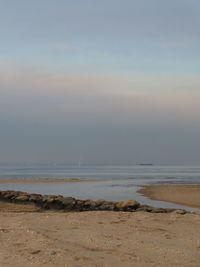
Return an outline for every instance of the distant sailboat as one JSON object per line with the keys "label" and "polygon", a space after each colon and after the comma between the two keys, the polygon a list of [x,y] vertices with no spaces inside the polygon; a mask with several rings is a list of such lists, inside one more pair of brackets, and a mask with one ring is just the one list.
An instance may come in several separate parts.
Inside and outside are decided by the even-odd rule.
{"label": "distant sailboat", "polygon": [[81,168],[81,160],[79,160],[78,163],[78,168]]}

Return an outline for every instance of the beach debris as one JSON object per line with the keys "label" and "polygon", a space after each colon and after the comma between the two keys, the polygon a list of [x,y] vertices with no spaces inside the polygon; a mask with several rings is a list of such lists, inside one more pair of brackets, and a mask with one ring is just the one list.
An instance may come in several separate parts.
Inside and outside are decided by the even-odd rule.
{"label": "beach debris", "polygon": [[54,250],[53,249],[50,253],[50,255],[56,255],[56,251]]}
{"label": "beach debris", "polygon": [[41,252],[41,250],[35,250],[30,253],[33,255],[35,255]]}
{"label": "beach debris", "polygon": [[9,232],[9,230],[4,228],[2,228],[1,227],[0,232],[7,233]]}

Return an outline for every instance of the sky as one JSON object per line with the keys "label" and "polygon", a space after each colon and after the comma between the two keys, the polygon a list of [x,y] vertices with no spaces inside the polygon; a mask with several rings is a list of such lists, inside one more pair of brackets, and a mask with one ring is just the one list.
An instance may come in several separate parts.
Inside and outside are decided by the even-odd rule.
{"label": "sky", "polygon": [[98,164],[134,164],[141,163],[193,165],[200,164],[200,81],[199,77],[200,67],[200,1],[196,0],[100,0],[17,0],[0,0],[0,163],[20,163],[51,162],[69,164],[78,162]]}

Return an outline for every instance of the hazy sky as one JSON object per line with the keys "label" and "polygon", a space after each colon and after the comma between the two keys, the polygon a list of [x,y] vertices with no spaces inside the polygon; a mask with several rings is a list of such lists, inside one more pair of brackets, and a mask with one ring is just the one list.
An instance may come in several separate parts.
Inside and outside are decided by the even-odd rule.
{"label": "hazy sky", "polygon": [[100,0],[0,0],[0,162],[46,162],[77,163],[80,158],[83,163],[130,164],[151,162],[157,164],[200,164],[200,16],[200,0]]}

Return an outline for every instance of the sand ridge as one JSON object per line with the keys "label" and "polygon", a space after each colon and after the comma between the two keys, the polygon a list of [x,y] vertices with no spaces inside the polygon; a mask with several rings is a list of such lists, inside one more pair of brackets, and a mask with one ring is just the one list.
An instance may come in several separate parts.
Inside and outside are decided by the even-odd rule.
{"label": "sand ridge", "polygon": [[142,194],[147,197],[148,197],[153,200],[158,200],[163,201],[170,202],[187,206],[196,208],[200,208],[200,185],[156,185],[154,186],[146,186],[139,190],[138,193]]}

